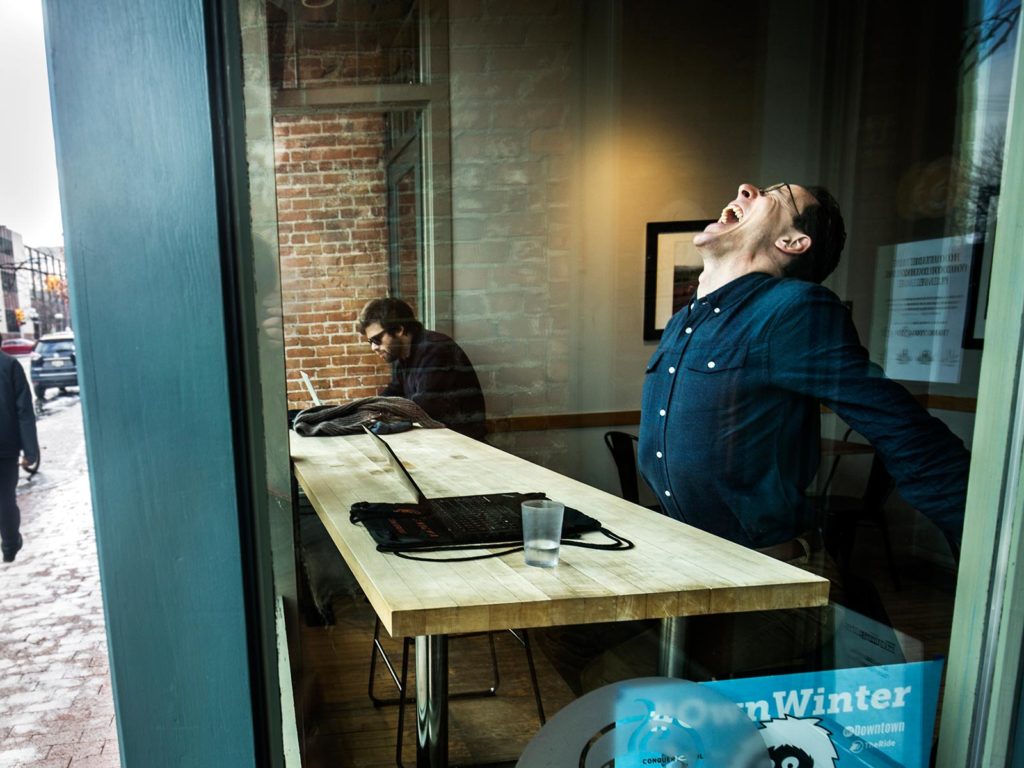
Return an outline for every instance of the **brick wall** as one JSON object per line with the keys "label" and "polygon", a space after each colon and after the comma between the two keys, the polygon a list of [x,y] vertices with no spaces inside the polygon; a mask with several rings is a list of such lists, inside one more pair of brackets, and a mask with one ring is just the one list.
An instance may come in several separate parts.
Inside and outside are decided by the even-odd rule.
{"label": "brick wall", "polygon": [[353,323],[364,302],[387,292],[386,182],[383,161],[383,116],[379,114],[320,113],[306,116],[277,116],[274,121],[274,134],[285,341],[289,407],[303,407],[310,404],[297,371],[307,370],[323,400],[335,401],[372,395],[388,380],[388,371],[356,334]]}
{"label": "brick wall", "polygon": [[[388,251],[386,170],[384,164],[385,123],[383,113],[318,113],[314,115],[281,115],[273,119],[285,344],[289,407],[304,407],[309,401],[297,371],[306,370],[324,401],[338,401],[376,394],[389,378],[389,371],[354,332],[354,318],[367,300],[385,295],[388,288]],[[378,83],[396,77],[396,55],[405,39],[399,5],[377,6],[360,3],[336,3],[321,9],[296,6],[288,12],[267,5],[271,76],[274,87],[308,87]],[[403,292],[410,279],[415,294],[416,273],[403,268]]]}
{"label": "brick wall", "polygon": [[[569,214],[570,159],[573,93],[570,81],[573,48],[578,32],[568,4],[537,0],[514,4],[453,1],[451,15],[454,332],[479,370],[491,416],[571,412],[569,348],[572,253]],[[314,116],[279,116],[274,121],[283,303],[290,408],[308,402],[297,371],[307,370],[325,400],[373,395],[387,378],[387,372],[355,335],[351,324],[364,302],[387,291],[386,179],[383,163],[383,117],[378,114],[318,114]],[[299,56],[290,50],[280,61],[285,81],[296,76],[300,85],[352,82],[373,69],[373,53],[361,50],[358,64],[351,58],[352,49],[361,47],[352,27],[309,18],[298,24]],[[403,269],[403,279],[414,278],[414,271]]]}

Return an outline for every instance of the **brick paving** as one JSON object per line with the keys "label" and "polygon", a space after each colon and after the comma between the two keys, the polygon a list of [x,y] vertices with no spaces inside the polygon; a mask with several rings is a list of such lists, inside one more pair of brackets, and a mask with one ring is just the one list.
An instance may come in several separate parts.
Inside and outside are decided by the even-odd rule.
{"label": "brick paving", "polygon": [[40,473],[29,482],[23,474],[17,490],[25,545],[13,564],[0,564],[0,768],[120,768],[114,714],[80,408],[77,396],[51,399],[38,423],[43,458]]}

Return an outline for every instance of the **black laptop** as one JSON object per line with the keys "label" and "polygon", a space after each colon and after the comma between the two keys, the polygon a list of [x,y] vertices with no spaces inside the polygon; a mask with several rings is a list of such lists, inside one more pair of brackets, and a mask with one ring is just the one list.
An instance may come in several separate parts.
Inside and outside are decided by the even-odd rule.
{"label": "black laptop", "polygon": [[[360,502],[352,506],[350,516],[352,522],[363,524],[377,543],[378,549],[387,551],[423,549],[452,546],[522,544],[522,527],[520,506],[525,500],[547,498],[543,492],[528,493],[510,492],[428,499],[388,443],[364,425],[364,430],[379,451],[387,460],[401,482],[418,500],[414,503],[384,503]],[[563,519],[562,538],[579,538],[583,533],[601,530],[601,522],[567,506]]]}

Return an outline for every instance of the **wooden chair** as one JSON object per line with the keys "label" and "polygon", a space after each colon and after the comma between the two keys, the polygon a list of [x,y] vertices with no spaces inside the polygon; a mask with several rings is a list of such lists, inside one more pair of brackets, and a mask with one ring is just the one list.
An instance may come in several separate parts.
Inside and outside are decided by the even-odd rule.
{"label": "wooden chair", "polygon": [[639,487],[636,454],[637,436],[621,431],[609,431],[604,434],[604,440],[611,453],[614,460],[619,478],[622,497],[628,501],[639,504]]}
{"label": "wooden chair", "polygon": [[[629,433],[614,430],[604,433],[604,441],[611,452],[619,476],[622,499],[639,504],[639,492],[640,484],[636,452],[638,441],[638,437]],[[662,510],[659,504],[651,504],[646,507],[656,511]]]}
{"label": "wooden chair", "polygon": [[[819,501],[822,516],[826,547],[835,559],[842,572],[850,574],[852,555],[858,528],[864,524],[873,524],[880,530],[893,584],[897,591],[901,588],[896,561],[893,553],[890,534],[884,507],[896,486],[877,453],[873,455],[868,477],[862,496],[831,495],[827,493],[843,454],[839,453],[835,457]],[[843,439],[844,443],[853,430],[848,429]]]}

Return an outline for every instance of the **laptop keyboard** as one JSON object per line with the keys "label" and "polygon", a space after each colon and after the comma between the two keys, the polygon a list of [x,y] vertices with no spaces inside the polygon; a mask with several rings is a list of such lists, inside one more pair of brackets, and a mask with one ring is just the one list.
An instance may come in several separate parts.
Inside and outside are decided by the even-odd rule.
{"label": "laptop keyboard", "polygon": [[522,537],[521,518],[515,511],[494,500],[465,498],[430,499],[431,507],[446,525],[454,538],[458,541],[468,541],[479,540],[483,537],[492,540],[514,540]]}

